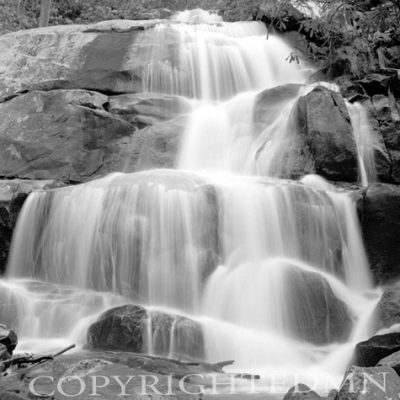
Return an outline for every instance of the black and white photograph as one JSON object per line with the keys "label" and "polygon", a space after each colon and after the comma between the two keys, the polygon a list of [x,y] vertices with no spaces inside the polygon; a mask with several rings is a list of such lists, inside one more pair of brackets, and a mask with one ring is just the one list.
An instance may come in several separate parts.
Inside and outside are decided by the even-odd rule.
{"label": "black and white photograph", "polygon": [[398,400],[400,396],[400,0],[0,0],[0,400]]}

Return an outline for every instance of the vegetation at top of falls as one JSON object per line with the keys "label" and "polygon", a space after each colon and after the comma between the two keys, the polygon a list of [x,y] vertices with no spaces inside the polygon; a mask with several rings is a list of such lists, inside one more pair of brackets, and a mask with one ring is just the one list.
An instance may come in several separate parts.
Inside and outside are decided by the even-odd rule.
{"label": "vegetation at top of falls", "polygon": [[[260,0],[243,1],[239,0],[52,0],[50,19],[50,25],[72,24],[84,24],[113,19],[140,19],[163,18],[168,17],[172,12],[186,9],[197,8],[226,10],[226,19],[231,20],[249,19],[255,11],[256,7]],[[41,0],[0,0],[0,34],[16,30],[34,28],[38,26]]]}
{"label": "vegetation at top of falls", "polygon": [[[344,74],[349,74],[358,78],[374,69],[374,63],[379,68],[384,69],[388,67],[399,68],[399,60],[400,50],[396,48],[395,54],[385,51],[388,47],[399,46],[400,42],[400,0],[314,0],[320,11],[320,16],[312,18],[299,12],[299,7],[309,7],[309,1],[305,0],[264,1],[256,17],[271,25],[278,31],[297,30],[307,38],[307,46],[308,54],[315,62],[321,62],[323,68],[329,77],[337,77]],[[291,55],[291,60],[296,60],[296,56]],[[292,6],[296,1],[296,7]]]}
{"label": "vegetation at top of falls", "polygon": [[[310,0],[84,0],[52,0],[49,25],[91,23],[111,19],[139,19],[166,18],[176,11],[188,8],[199,8],[219,10],[225,20],[232,21],[258,19],[272,26],[278,31],[297,31],[304,35],[307,40],[307,56],[320,63],[327,76],[331,78],[348,75],[358,78],[377,69],[400,68],[400,0],[312,0],[321,10],[320,16],[312,18],[299,11],[303,7],[309,7]],[[38,27],[41,0],[0,0],[0,33]],[[298,54],[288,55],[288,61],[298,61]]]}

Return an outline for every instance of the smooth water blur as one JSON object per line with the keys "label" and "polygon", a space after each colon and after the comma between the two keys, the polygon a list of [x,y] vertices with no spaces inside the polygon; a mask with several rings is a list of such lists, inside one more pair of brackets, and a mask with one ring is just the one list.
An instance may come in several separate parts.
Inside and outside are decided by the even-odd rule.
{"label": "smooth water blur", "polygon": [[[189,98],[192,110],[183,136],[175,170],[155,170],[124,174],[118,173],[82,185],[32,193],[22,209],[14,235],[6,278],[1,280],[1,320],[16,329],[22,339],[19,350],[41,351],[44,345],[60,346],[71,341],[84,346],[88,326],[106,309],[127,303],[140,304],[148,309],[144,352],[174,357],[203,358],[209,361],[236,360],[232,370],[267,374],[272,371],[301,372],[311,378],[317,374],[328,374],[337,383],[350,359],[355,343],[368,337],[370,318],[379,296],[373,289],[355,208],[350,194],[337,189],[319,176],[309,175],[296,182],[278,178],[294,175],[297,163],[296,127],[293,115],[297,100],[317,85],[305,85],[309,72],[305,66],[285,61],[292,50],[280,38],[269,34],[259,22],[223,23],[218,16],[197,10],[183,13],[142,33],[145,67],[140,77],[144,96],[159,93],[179,95]],[[362,183],[374,179],[373,154],[365,111],[359,104],[348,106],[358,148]],[[199,326],[201,330],[201,343],[193,346]],[[266,94],[263,90],[288,83],[293,85],[276,88]],[[261,111],[257,107],[265,95],[268,100]]]}

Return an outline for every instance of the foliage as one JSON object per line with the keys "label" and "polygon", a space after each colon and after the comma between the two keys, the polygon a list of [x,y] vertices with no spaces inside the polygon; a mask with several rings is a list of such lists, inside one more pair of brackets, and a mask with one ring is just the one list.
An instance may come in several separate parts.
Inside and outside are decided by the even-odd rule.
{"label": "foliage", "polygon": [[[333,77],[345,73],[349,73],[355,76],[359,76],[366,72],[367,67],[376,57],[377,50],[383,46],[392,46],[399,43],[400,29],[398,22],[400,18],[400,0],[374,0],[370,1],[360,0],[314,0],[320,11],[319,16],[314,18],[301,16],[299,17],[297,9],[301,7],[308,7],[309,1],[303,0],[296,0],[297,10],[293,6],[294,0],[282,0],[278,1],[269,1],[269,21],[272,26],[279,31],[283,31],[294,28],[305,35],[308,40],[308,48],[309,56],[315,61],[320,61],[328,74]],[[265,18],[262,13],[257,18]],[[379,59],[380,67],[385,67]],[[293,19],[297,25],[293,27]],[[292,26],[288,27],[291,21]]]}

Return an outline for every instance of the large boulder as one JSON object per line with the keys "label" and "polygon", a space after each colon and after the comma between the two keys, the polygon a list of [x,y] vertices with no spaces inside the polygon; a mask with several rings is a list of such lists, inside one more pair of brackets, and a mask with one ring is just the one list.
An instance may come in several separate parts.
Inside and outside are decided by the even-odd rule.
{"label": "large boulder", "polygon": [[0,104],[0,175],[7,178],[16,177],[27,179],[54,179],[66,182],[81,182],[112,171],[123,169],[125,160],[121,155],[120,144],[133,133],[133,127],[125,121],[112,115],[103,108],[108,98],[98,93],[81,90],[54,90],[49,92],[33,91],[19,96]]}
{"label": "large boulder", "polygon": [[88,331],[87,340],[90,347],[96,349],[105,349],[138,352],[143,351],[144,337],[143,333],[146,331],[146,321],[147,315],[146,310],[142,307],[134,305],[127,305],[111,309],[105,312],[89,327]]}
{"label": "large boulder", "polygon": [[[258,150],[257,157],[261,165],[269,165],[268,175],[274,175],[283,178],[297,179],[305,175],[315,173],[333,181],[357,182],[358,178],[358,155],[349,114],[344,100],[340,94],[322,86],[318,86],[313,89],[302,85],[289,84],[266,90],[260,93],[256,99],[254,117],[256,133],[266,137],[266,141]],[[271,153],[271,141],[275,151]],[[262,159],[264,154],[267,158],[264,163]],[[266,136],[263,130],[269,131]]]}
{"label": "large boulder", "polygon": [[0,59],[0,101],[28,90],[71,89],[82,88],[111,93],[137,92],[141,85],[134,70],[143,68],[143,59],[140,55],[145,49],[145,43],[139,38],[145,30],[155,25],[158,21],[106,21],[91,25],[85,25],[55,26],[48,28],[35,29],[6,34],[0,37],[0,51],[2,55]]}
{"label": "large boulder", "polygon": [[395,332],[382,335],[373,336],[373,337],[363,342],[358,343],[355,349],[354,356],[353,364],[362,367],[371,367],[376,366],[379,361],[384,358],[400,350],[400,333]]}
{"label": "large boulder", "polygon": [[89,327],[87,337],[88,344],[92,349],[115,350],[139,353],[146,352],[150,349],[155,353],[159,355],[182,357],[188,357],[200,359],[204,358],[204,340],[201,325],[185,317],[156,311],[149,311],[138,305],[124,305],[106,311]]}
{"label": "large boulder", "polygon": [[356,182],[358,178],[358,171],[357,150],[349,115],[344,101],[340,94],[329,90],[323,87],[317,87],[305,96],[301,97],[297,104],[296,116],[298,133],[303,139],[305,145],[305,149],[310,153],[314,163],[314,169],[316,173],[332,181],[343,181]]}
{"label": "large boulder", "polygon": [[369,185],[360,198],[357,203],[365,246],[375,280],[379,283],[389,283],[400,277],[400,272],[398,268],[398,262],[400,258],[400,249],[398,240],[400,229],[400,187],[394,185],[379,183]]}
{"label": "large boulder", "polygon": [[34,181],[15,179],[10,180],[0,180],[0,273],[4,272],[7,262],[8,253],[13,231],[17,220],[18,215],[27,196],[34,190],[40,190],[52,188],[60,186],[59,182],[50,180],[46,181]]}
{"label": "large boulder", "polygon": [[294,334],[295,338],[318,344],[326,344],[334,342],[343,342],[347,340],[351,331],[353,322],[351,314],[348,308],[344,302],[336,296],[328,282],[319,274],[301,270],[294,268],[289,268],[286,273],[285,290],[282,294],[287,305],[290,324],[287,329]]}
{"label": "large boulder", "polygon": [[354,366],[349,369],[336,397],[336,400],[385,400],[398,398],[398,393],[400,393],[400,378],[392,368],[386,367],[362,368]]}

